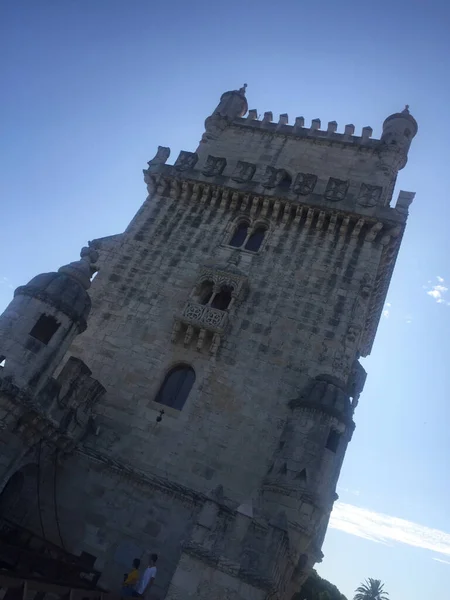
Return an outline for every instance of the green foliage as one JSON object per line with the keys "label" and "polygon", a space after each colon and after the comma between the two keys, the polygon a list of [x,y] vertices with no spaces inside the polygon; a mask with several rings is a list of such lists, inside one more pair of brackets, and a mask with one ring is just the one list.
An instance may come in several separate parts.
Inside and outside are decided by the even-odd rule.
{"label": "green foliage", "polygon": [[370,578],[367,580],[357,588],[355,593],[354,600],[389,600],[388,598],[389,594],[384,590],[384,584],[381,583],[381,580]]}
{"label": "green foliage", "polygon": [[300,592],[296,594],[292,600],[347,600],[347,598],[339,591],[337,587],[319,576],[315,570],[313,570],[303,586]]}

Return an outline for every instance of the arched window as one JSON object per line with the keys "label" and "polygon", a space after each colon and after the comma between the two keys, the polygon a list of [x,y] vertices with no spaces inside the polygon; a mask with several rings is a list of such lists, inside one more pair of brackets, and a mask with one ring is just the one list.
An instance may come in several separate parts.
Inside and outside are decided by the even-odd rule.
{"label": "arched window", "polygon": [[254,251],[255,252],[259,250],[263,241],[266,232],[266,228],[262,227],[257,227],[250,236],[245,246],[246,250]]}
{"label": "arched window", "polygon": [[249,226],[247,222],[241,222],[236,228],[232,237],[228,245],[238,248],[242,246],[247,238]]}
{"label": "arched window", "polygon": [[205,281],[201,283],[200,289],[198,295],[198,300],[199,304],[206,305],[210,300],[213,293],[214,284],[210,281]]}
{"label": "arched window", "polygon": [[178,365],[172,368],[166,376],[156,396],[155,401],[178,410],[182,409],[187,399],[195,380],[195,371],[188,365]]}
{"label": "arched window", "polygon": [[212,308],[215,308],[221,310],[226,310],[231,302],[232,296],[232,287],[224,286],[219,293],[215,295],[211,304]]}

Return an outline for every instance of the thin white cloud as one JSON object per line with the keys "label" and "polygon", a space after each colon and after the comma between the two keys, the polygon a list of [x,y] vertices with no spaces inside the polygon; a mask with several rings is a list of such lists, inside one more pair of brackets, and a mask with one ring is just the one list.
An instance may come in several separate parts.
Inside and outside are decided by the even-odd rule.
{"label": "thin white cloud", "polygon": [[446,302],[445,298],[448,288],[446,285],[442,285],[445,283],[444,279],[440,276],[436,276],[438,283],[434,285],[430,288],[427,286],[423,286],[426,291],[427,295],[433,298],[437,303],[441,304],[446,303],[448,306],[448,302]]}
{"label": "thin white cloud", "polygon": [[388,318],[389,318],[390,314],[391,303],[387,302],[384,307],[382,314],[383,317]]}
{"label": "thin white cloud", "polygon": [[3,285],[9,288],[10,289],[14,289],[13,286],[8,278],[8,277],[3,276],[1,277],[0,278],[0,285]]}
{"label": "thin white cloud", "polygon": [[346,488],[338,486],[338,491],[348,493],[359,497],[361,492],[358,490]]}
{"label": "thin white cloud", "polygon": [[444,560],[440,558],[434,557],[433,556],[433,560],[434,560],[441,563],[445,564],[450,565],[450,561]]}
{"label": "thin white cloud", "polygon": [[450,556],[450,534],[399,518],[379,513],[363,508],[340,502],[337,502],[331,515],[330,527],[377,543],[388,544],[394,542],[425,549]]}

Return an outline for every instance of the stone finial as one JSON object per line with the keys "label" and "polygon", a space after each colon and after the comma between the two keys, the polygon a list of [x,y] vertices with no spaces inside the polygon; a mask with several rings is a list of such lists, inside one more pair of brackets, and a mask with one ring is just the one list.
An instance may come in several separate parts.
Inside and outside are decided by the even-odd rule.
{"label": "stone finial", "polygon": [[332,121],[328,123],[327,132],[328,134],[332,134],[336,132],[338,126],[336,121]]}
{"label": "stone finial", "polygon": [[344,134],[347,136],[351,136],[353,135],[355,130],[355,126],[352,124],[347,124],[345,127]]}
{"label": "stone finial", "polygon": [[273,113],[270,111],[268,111],[264,113],[263,122],[264,123],[272,122],[273,120]]}
{"label": "stone finial", "polygon": [[321,123],[320,119],[316,118],[317,119],[313,119],[311,123],[310,132],[312,132],[320,129]]}
{"label": "stone finial", "polygon": [[304,126],[304,121],[305,123],[304,117],[296,117],[294,127],[294,132],[295,132],[303,128]]}
{"label": "stone finial", "polygon": [[406,114],[409,115],[410,113],[409,109],[409,105],[407,104],[406,103],[404,110],[403,108],[402,114]]}
{"label": "stone finial", "polygon": [[373,132],[373,129],[369,126],[365,126],[367,127],[363,127],[362,132],[362,140],[360,140],[364,143],[368,141],[371,137]]}
{"label": "stone finial", "polygon": [[83,247],[80,253],[80,260],[61,267],[58,271],[59,273],[63,273],[78,281],[86,290],[90,288],[92,275],[98,270],[94,265],[97,261],[99,257],[98,253],[94,248],[91,242],[89,242],[87,247]]}
{"label": "stone finial", "polygon": [[149,161],[147,163],[149,167],[152,166],[158,166],[166,163],[170,155],[170,148],[166,147],[158,146],[158,149],[156,154],[154,158]]}
{"label": "stone finial", "polygon": [[396,210],[402,213],[407,214],[410,206],[415,198],[415,192],[409,192],[400,190],[395,207]]}
{"label": "stone finial", "polygon": [[257,118],[257,111],[256,109],[252,109],[248,111],[247,121],[248,120],[256,120]]}
{"label": "stone finial", "polygon": [[239,90],[239,92],[243,95],[245,95],[246,91],[247,86],[248,87],[246,83],[244,83],[242,87]]}

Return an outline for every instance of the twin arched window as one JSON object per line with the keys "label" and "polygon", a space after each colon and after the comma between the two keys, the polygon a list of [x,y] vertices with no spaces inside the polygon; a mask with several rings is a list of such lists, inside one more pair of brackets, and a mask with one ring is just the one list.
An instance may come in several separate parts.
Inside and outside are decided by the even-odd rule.
{"label": "twin arched window", "polygon": [[237,248],[243,248],[250,251],[257,252],[260,248],[266,234],[267,228],[261,225],[252,230],[248,222],[241,222],[236,227],[229,243],[229,245]]}
{"label": "twin arched window", "polygon": [[197,296],[199,304],[208,305],[219,310],[226,310],[229,306],[231,302],[233,289],[231,286],[223,285],[218,293],[214,291],[214,283],[211,281],[204,281],[201,285]]}
{"label": "twin arched window", "polygon": [[156,396],[155,401],[159,403],[178,410],[182,409],[187,399],[195,381],[195,372],[193,368],[188,365],[177,365],[168,372]]}

